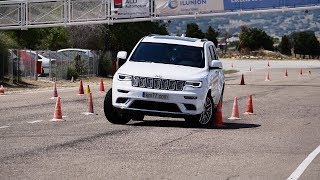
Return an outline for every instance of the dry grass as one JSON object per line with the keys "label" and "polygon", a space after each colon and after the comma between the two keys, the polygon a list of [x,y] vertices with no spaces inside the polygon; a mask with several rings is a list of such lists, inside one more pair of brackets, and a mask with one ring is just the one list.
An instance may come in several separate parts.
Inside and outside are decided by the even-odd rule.
{"label": "dry grass", "polygon": [[[12,83],[7,79],[0,81],[0,85],[4,86],[6,92],[17,92],[29,90],[34,90],[38,89],[51,88],[53,87],[54,81],[50,81],[45,78],[39,78],[38,80],[34,80],[29,78],[21,78],[21,81]],[[111,85],[112,81],[112,78],[91,77],[84,77],[86,78],[82,78],[83,84],[87,84],[99,85],[102,78],[104,82],[104,85]],[[56,81],[57,86],[62,87],[78,87],[79,85],[80,79],[78,79],[73,82],[69,80],[60,80]]]}
{"label": "dry grass", "polygon": [[256,50],[258,51],[253,51],[245,53],[239,53],[238,51],[228,52],[225,54],[223,54],[219,57],[230,59],[247,59],[260,60],[264,59],[273,60],[288,60],[288,59],[292,60],[297,59],[293,56],[287,56],[280,53],[266,50]]}

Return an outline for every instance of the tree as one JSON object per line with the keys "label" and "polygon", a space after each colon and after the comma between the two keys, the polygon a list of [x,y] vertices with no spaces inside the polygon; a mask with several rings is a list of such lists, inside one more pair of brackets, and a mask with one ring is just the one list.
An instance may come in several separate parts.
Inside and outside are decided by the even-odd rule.
{"label": "tree", "polygon": [[84,25],[80,26],[71,26],[66,29],[69,40],[70,45],[75,48],[89,49],[93,49],[95,50],[100,49],[104,49],[105,45],[107,28],[103,25]]}
{"label": "tree", "polygon": [[189,37],[195,38],[199,38],[201,39],[205,37],[205,34],[204,34],[196,23],[189,23],[191,24],[187,24],[186,36]]}
{"label": "tree", "polygon": [[256,28],[248,28],[244,26],[245,27],[241,27],[240,40],[240,50],[243,49],[248,49],[251,51],[257,50],[262,48],[268,50],[273,50],[273,38],[266,34],[266,32],[260,29]]}
{"label": "tree", "polygon": [[69,47],[68,38],[66,28],[62,27],[55,27],[53,28],[47,28],[45,33],[46,35],[41,40],[38,48],[40,49],[44,49],[57,50]]}
{"label": "tree", "polygon": [[167,35],[168,33],[166,28],[166,24],[161,22],[134,22],[136,23],[131,23],[115,24],[111,26],[107,25],[106,27],[107,31],[106,45],[106,49],[113,51],[118,51],[123,50],[128,52],[132,51],[132,50],[138,41],[143,37],[152,34],[156,34]]}
{"label": "tree", "polygon": [[311,56],[312,58],[316,58],[315,57],[320,55],[320,44],[313,31],[311,35],[310,35],[308,40],[309,44],[309,56]]}
{"label": "tree", "polygon": [[295,54],[299,54],[303,56],[304,59],[306,55],[309,55],[309,57],[314,57],[319,56],[319,51],[320,47],[319,42],[316,37],[314,32],[312,31],[304,31],[300,32],[296,32],[291,34],[290,36],[292,40]]}
{"label": "tree", "polygon": [[37,49],[41,43],[42,39],[47,35],[46,33],[46,29],[30,29],[26,30],[17,30],[9,31],[8,33],[11,37],[15,39],[15,41],[19,44],[21,48],[33,49]]}
{"label": "tree", "polygon": [[18,45],[16,41],[7,33],[9,32],[0,31],[0,79],[1,79],[8,73],[9,61],[9,55],[10,57],[9,49],[13,49],[18,47]]}
{"label": "tree", "polygon": [[2,37],[5,35],[0,32],[0,79],[3,79],[4,75],[8,72],[8,50],[6,45],[5,42]]}
{"label": "tree", "polygon": [[29,29],[24,31],[20,30],[7,31],[6,33],[9,35],[19,44],[20,48],[34,49],[45,49],[56,50],[67,47],[68,45],[67,39],[67,35],[64,27],[54,27],[52,28],[51,28]]}
{"label": "tree", "polygon": [[291,49],[292,47],[290,43],[289,38],[287,35],[284,35],[282,38],[282,39],[279,45],[280,53],[287,55],[289,55],[290,57],[291,53]]}
{"label": "tree", "polygon": [[210,41],[212,41],[215,45],[217,48],[218,42],[217,37],[219,36],[219,32],[215,31],[210,25],[206,33],[205,34],[205,38],[209,40]]}

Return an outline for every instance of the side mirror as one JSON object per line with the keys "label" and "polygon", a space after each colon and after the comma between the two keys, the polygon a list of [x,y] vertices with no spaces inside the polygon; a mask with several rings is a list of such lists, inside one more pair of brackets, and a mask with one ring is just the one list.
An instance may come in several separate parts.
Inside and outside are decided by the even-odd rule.
{"label": "side mirror", "polygon": [[117,54],[117,65],[116,63],[117,69],[123,65],[126,61],[127,56],[127,52],[125,51],[119,51]]}
{"label": "side mirror", "polygon": [[210,69],[222,69],[222,62],[217,60],[212,60],[214,61],[211,61],[209,65]]}
{"label": "side mirror", "polygon": [[127,57],[127,52],[125,51],[119,51],[117,54],[117,60],[122,59],[124,59],[124,61]]}

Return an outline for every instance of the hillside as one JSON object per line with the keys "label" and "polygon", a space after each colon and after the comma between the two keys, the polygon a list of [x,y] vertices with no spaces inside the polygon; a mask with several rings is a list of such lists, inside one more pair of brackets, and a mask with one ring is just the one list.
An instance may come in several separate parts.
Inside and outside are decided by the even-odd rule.
{"label": "hillside", "polygon": [[264,13],[235,15],[221,16],[198,18],[180,19],[172,20],[168,28],[169,33],[174,34],[180,34],[185,33],[186,28],[187,24],[192,23],[197,23],[203,31],[206,31],[210,24],[214,29],[218,29],[223,32],[227,31],[229,35],[231,35],[237,32],[241,32],[239,26],[246,25],[249,27],[254,27],[262,29],[266,31],[270,35],[274,37],[280,37],[283,35],[298,31],[309,30],[315,31],[318,38],[320,38],[320,9],[317,10],[281,12]]}

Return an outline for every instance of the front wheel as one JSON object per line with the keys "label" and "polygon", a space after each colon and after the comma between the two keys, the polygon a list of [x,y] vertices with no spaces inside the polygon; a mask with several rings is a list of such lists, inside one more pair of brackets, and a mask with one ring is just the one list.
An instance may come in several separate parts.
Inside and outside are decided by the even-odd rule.
{"label": "front wheel", "polygon": [[214,106],[212,98],[209,96],[207,96],[205,100],[203,112],[201,114],[191,117],[185,118],[186,122],[188,123],[192,123],[198,126],[203,127],[210,127],[212,124],[214,120]]}
{"label": "front wheel", "polygon": [[112,89],[110,89],[107,93],[105,97],[104,104],[104,112],[106,117],[108,121],[114,124],[124,124],[128,123],[131,119],[130,115],[128,114],[117,112],[115,108],[113,107],[112,102]]}

